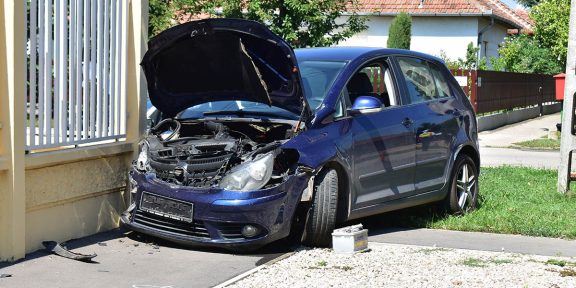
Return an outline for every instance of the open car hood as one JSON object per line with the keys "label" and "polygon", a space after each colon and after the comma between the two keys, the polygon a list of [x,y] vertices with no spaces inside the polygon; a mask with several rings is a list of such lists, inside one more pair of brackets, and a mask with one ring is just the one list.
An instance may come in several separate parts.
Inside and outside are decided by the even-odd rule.
{"label": "open car hood", "polygon": [[148,50],[144,56],[141,64],[147,79],[149,96],[152,104],[168,117],[173,117],[179,112],[189,107],[210,101],[239,100],[258,102],[279,107],[303,116],[309,120],[310,111],[302,90],[301,80],[295,56],[290,45],[263,25],[253,21],[237,19],[205,19],[182,24],[166,30],[150,40]]}

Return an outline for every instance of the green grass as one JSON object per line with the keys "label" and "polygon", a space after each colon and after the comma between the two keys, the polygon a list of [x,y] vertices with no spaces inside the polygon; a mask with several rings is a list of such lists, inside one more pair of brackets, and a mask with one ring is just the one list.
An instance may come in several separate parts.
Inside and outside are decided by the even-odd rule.
{"label": "green grass", "polygon": [[463,265],[471,267],[485,267],[491,264],[499,265],[504,264],[509,264],[514,262],[510,259],[497,259],[493,258],[485,260],[477,258],[469,257],[462,262]]}
{"label": "green grass", "polygon": [[479,181],[480,189],[479,209],[463,216],[447,215],[430,206],[408,209],[390,215],[391,226],[421,227],[452,230],[485,232],[576,239],[576,226],[574,222],[576,218],[576,198],[574,194],[564,195],[556,192],[557,176],[557,171],[528,168],[512,167],[505,166],[494,168],[482,168]]}
{"label": "green grass", "polygon": [[569,262],[571,261],[553,259],[550,259],[546,261],[545,264],[552,265],[561,266],[559,267],[572,266],[576,266],[576,262]]}
{"label": "green grass", "polygon": [[429,227],[434,228],[469,231],[476,231],[564,238],[576,239],[576,226],[573,221],[576,217],[576,197],[561,194],[556,191],[557,171],[528,168],[508,167],[501,167],[497,168],[482,168],[479,184],[481,197],[480,206],[477,210],[464,216],[450,216],[429,222]]}
{"label": "green grass", "polygon": [[526,141],[521,142],[513,143],[514,145],[527,148],[538,149],[552,149],[559,150],[560,148],[560,141],[561,140],[557,139],[539,138],[541,139],[537,139]]}
{"label": "green grass", "polygon": [[488,265],[482,259],[474,258],[466,258],[462,263],[463,265],[471,267],[485,267]]}

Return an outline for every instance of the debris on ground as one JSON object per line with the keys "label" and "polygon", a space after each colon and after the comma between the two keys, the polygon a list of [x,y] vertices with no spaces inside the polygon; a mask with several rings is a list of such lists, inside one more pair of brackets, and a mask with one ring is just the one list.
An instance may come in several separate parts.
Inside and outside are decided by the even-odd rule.
{"label": "debris on ground", "polygon": [[63,257],[70,259],[90,263],[95,261],[91,260],[96,257],[96,254],[82,254],[70,251],[59,243],[55,241],[43,241],[42,243],[46,248],[50,252]]}
{"label": "debris on ground", "polygon": [[0,278],[5,278],[12,277],[12,274],[0,274]]}

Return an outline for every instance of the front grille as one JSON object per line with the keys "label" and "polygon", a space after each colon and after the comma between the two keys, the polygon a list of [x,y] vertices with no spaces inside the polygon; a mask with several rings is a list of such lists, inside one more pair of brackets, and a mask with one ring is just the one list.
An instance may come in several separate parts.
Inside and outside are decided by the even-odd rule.
{"label": "front grille", "polygon": [[194,221],[191,223],[183,222],[153,214],[144,212],[140,210],[136,210],[134,214],[134,222],[148,227],[160,230],[182,235],[195,237],[205,239],[211,239],[207,229],[202,222],[198,221]]}

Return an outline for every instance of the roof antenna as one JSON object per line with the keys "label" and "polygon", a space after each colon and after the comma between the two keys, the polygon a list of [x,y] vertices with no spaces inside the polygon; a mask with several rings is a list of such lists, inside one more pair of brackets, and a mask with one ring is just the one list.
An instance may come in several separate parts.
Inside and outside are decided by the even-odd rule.
{"label": "roof antenna", "polygon": [[424,2],[424,0],[420,0],[419,7],[418,5],[419,10],[421,8],[423,8]]}

